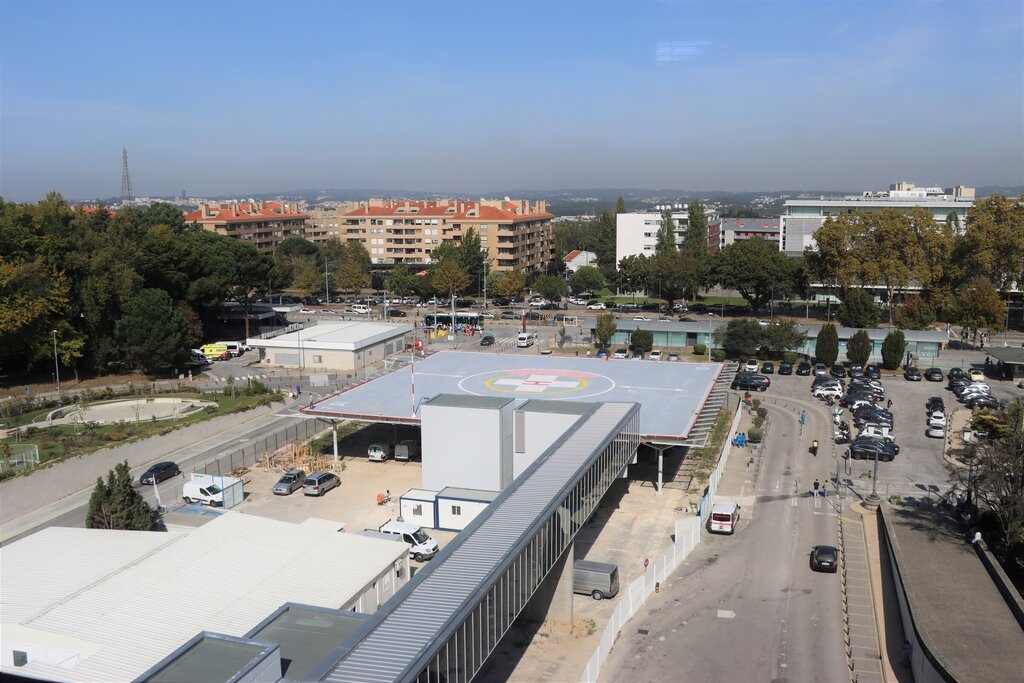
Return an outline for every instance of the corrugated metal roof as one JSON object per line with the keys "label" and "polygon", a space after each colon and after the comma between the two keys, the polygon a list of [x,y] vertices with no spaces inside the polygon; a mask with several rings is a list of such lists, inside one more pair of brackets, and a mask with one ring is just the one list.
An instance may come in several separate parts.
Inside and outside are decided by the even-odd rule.
{"label": "corrugated metal roof", "polygon": [[437,494],[437,498],[455,498],[463,500],[477,501],[484,502],[484,501],[491,502],[499,496],[500,492],[456,487],[446,487]]}
{"label": "corrugated metal roof", "polygon": [[[95,576],[90,567],[100,565],[106,571],[99,580],[59,595],[49,608],[24,622],[30,628],[89,639],[100,648],[68,669],[33,661],[18,670],[25,675],[96,683],[133,679],[202,630],[242,636],[287,601],[339,608],[358,596],[379,574],[408,552],[406,545],[334,531],[330,525],[290,523],[228,511],[210,523],[178,537],[149,553],[122,551],[120,570],[100,553],[78,551],[91,546],[94,532],[68,528],[60,543],[33,542],[34,559],[20,561],[15,572],[4,571],[3,588],[28,594],[45,589],[51,569],[67,562],[68,547],[75,549],[76,570]],[[19,544],[34,538],[30,537],[3,550],[20,555]],[[133,538],[123,542],[130,545],[146,543]],[[154,538],[171,536],[155,532],[146,532]],[[6,608],[0,618],[9,620]]]}
{"label": "corrugated metal roof", "polygon": [[549,512],[547,507],[587,461],[621,430],[622,424],[639,405],[624,403],[607,403],[599,405],[587,419],[578,423],[569,437],[556,444],[550,454],[537,462],[533,471],[516,487],[508,490],[437,558],[414,579],[415,587],[403,599],[388,607],[369,632],[328,675],[325,680],[358,683],[388,683],[400,679],[407,668],[433,644],[447,638],[446,629],[458,621],[461,614],[480,599],[480,594],[501,571],[504,563],[513,561],[521,542],[527,542],[536,531],[533,526],[543,521]]}

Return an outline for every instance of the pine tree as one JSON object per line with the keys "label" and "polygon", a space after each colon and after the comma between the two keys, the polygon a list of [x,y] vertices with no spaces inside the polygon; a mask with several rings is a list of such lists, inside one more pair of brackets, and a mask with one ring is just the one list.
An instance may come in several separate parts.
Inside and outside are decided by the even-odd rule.
{"label": "pine tree", "polygon": [[830,323],[826,323],[821,329],[816,340],[815,349],[815,358],[826,365],[831,366],[835,363],[838,357],[838,335],[835,326]]}
{"label": "pine tree", "polygon": [[662,212],[662,221],[657,236],[655,251],[656,255],[663,255],[677,250],[675,239],[675,222],[671,210],[669,209]]}
{"label": "pine tree", "polygon": [[906,341],[902,331],[896,330],[887,335],[883,342],[881,351],[883,362],[883,367],[890,370],[898,368],[903,358],[903,354],[906,347]]}
{"label": "pine tree", "polygon": [[866,364],[870,357],[873,348],[873,344],[869,336],[865,330],[859,330],[850,339],[847,345],[847,355],[849,359],[855,366],[862,367]]}
{"label": "pine tree", "polygon": [[154,529],[156,524],[156,513],[133,486],[129,467],[126,460],[109,471],[106,483],[99,477],[90,499],[87,513],[86,524],[87,528],[96,528],[149,531]]}

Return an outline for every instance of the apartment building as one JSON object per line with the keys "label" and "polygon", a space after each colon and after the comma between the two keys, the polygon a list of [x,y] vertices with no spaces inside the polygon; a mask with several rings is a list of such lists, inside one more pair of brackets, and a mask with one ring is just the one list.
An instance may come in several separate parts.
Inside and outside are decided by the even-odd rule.
{"label": "apartment building", "polygon": [[542,270],[554,257],[553,234],[551,224],[553,215],[547,212],[545,201],[505,200],[486,200],[468,201],[452,199],[412,201],[370,199],[342,216],[339,238],[344,242],[355,240],[364,243],[374,264],[430,264],[432,251],[446,240],[460,241],[470,227],[479,235],[482,251],[486,252],[493,270],[526,272]]}
{"label": "apartment building", "polygon": [[[649,256],[654,256],[658,232],[661,227],[663,210],[671,210],[675,229],[675,239],[677,247],[682,245],[689,222],[689,214],[688,205],[657,206],[648,211],[624,213],[616,214],[616,265],[627,256],[643,254]],[[718,225],[721,221],[719,214],[714,209],[706,208],[704,212],[709,235],[715,230],[720,231]]]}
{"label": "apartment building", "polygon": [[236,202],[201,203],[197,210],[184,212],[185,223],[199,223],[204,229],[251,243],[263,252],[272,253],[281,242],[290,237],[305,237],[305,227],[309,214],[300,211],[294,203],[266,202]]}
{"label": "apartment building", "polygon": [[781,248],[786,254],[794,256],[801,255],[806,248],[817,248],[813,236],[829,216],[835,216],[856,211],[863,212],[877,212],[887,208],[905,209],[922,207],[930,211],[937,221],[944,221],[951,213],[957,216],[960,227],[964,226],[967,213],[974,203],[976,189],[962,186],[944,189],[939,187],[917,187],[912,183],[903,181],[891,185],[888,191],[866,191],[860,195],[801,198],[786,201],[781,219]]}
{"label": "apartment building", "polygon": [[359,208],[361,204],[357,200],[329,205],[318,205],[308,211],[309,216],[305,228],[305,238],[316,243],[322,242],[333,239],[343,240],[344,225],[344,214]]}
{"label": "apartment building", "polygon": [[779,217],[770,217],[766,218],[723,218],[720,222],[709,226],[709,251],[716,254],[724,247],[739,241],[743,241],[756,237],[762,238],[777,245],[780,241],[781,221]]}

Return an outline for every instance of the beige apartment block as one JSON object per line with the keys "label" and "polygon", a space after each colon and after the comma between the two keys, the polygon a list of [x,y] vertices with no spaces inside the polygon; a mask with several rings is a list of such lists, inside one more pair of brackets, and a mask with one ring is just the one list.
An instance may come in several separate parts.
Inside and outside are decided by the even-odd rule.
{"label": "beige apartment block", "polygon": [[361,201],[350,201],[331,206],[316,206],[308,211],[309,216],[305,228],[305,238],[315,243],[319,243],[333,239],[344,241],[344,218],[345,214],[361,207]]}
{"label": "beige apartment block", "polygon": [[290,237],[305,237],[305,230],[308,214],[300,211],[294,203],[266,202],[240,202],[235,201],[215,204],[202,203],[197,210],[185,212],[184,217],[186,223],[197,223],[207,230],[251,243],[263,252],[272,253],[281,242]]}
{"label": "beige apartment block", "polygon": [[363,242],[374,264],[430,264],[432,251],[449,239],[458,243],[471,227],[476,232],[494,270],[527,272],[542,270],[555,255],[551,222],[554,216],[546,211],[546,203],[542,200],[533,203],[523,200],[431,200],[415,201],[370,199],[343,216],[340,238],[343,242],[358,241]]}

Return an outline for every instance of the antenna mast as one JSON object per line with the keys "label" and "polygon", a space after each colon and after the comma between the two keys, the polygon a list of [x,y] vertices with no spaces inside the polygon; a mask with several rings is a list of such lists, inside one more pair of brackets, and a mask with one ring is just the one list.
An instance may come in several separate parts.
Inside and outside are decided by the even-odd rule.
{"label": "antenna mast", "polygon": [[133,193],[131,180],[128,167],[128,159],[126,149],[122,147],[122,169],[121,196],[122,207],[132,202],[133,198]]}

